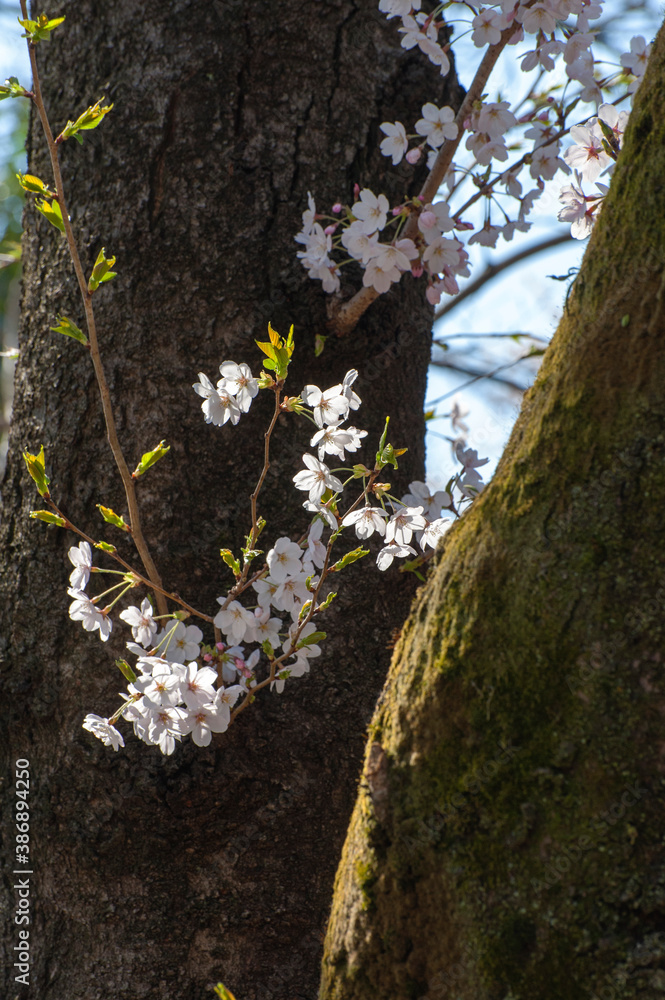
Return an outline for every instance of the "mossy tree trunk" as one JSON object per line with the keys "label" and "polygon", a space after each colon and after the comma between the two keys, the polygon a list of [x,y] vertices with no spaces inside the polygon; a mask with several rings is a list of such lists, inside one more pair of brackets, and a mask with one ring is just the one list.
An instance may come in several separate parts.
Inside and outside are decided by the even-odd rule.
{"label": "mossy tree trunk", "polygon": [[[248,527],[249,495],[260,472],[270,400],[260,400],[237,428],[206,426],[191,384],[229,358],[260,365],[254,338],[265,339],[268,319],[283,334],[295,323],[297,349],[291,391],[308,382],[333,386],[350,367],[360,370],[361,419],[372,447],[389,412],[396,442],[410,446],[395,489],[424,474],[423,402],[430,345],[431,314],[421,282],[407,281],[375,305],[354,335],[313,356],[315,334],[326,332],[325,296],[297,262],[294,238],[311,189],[323,212],[338,199],[352,201],[354,181],[400,199],[423,183],[414,167],[397,173],[378,152],[378,122],[415,119],[424,100],[459,105],[460,89],[414,52],[406,53],[374,0],[173,0],[61,1],[65,24],[37,51],[49,117],[58,128],[104,93],[116,105],[100,129],[62,147],[63,170],[72,220],[89,270],[101,246],[117,256],[118,278],[97,295],[101,349],[129,464],[164,437],[172,450],[139,487],[146,532],[165,584],[212,614],[230,579],[218,556],[221,545],[237,550]],[[80,728],[85,712],[112,713],[123,680],[112,663],[125,649],[118,627],[106,647],[67,618],[67,550],[76,540],[28,519],[39,502],[20,454],[44,444],[55,497],[75,523],[96,536],[105,534],[94,503],[124,511],[124,499],[108,448],[89,358],[79,345],[48,333],[59,311],[83,325],[71,264],[59,235],[30,207],[24,249],[24,292],[13,431],[4,488],[0,646],[2,665],[3,830],[12,833],[14,760],[28,757],[31,765],[31,994],[46,1000],[205,1000],[220,979],[242,1000],[283,1000],[316,994],[322,940],[335,870],[352,806],[365,729],[388,668],[390,634],[406,614],[414,589],[403,577],[388,583],[368,560],[351,569],[327,622],[331,640],[310,676],[258,699],[230,730],[203,751],[188,740],[169,759],[128,735],[126,750],[113,754]],[[304,423],[284,419],[278,428],[261,512],[270,522],[264,541],[304,529],[308,521],[291,482],[311,435]],[[24,994],[14,979],[13,839],[4,839],[2,997]],[[49,179],[45,142],[33,118],[28,144],[30,172]]]}
{"label": "mossy tree trunk", "polygon": [[324,958],[322,1000],[441,1000],[629,1000],[654,1000],[665,993],[665,804],[663,640],[665,636],[665,314],[665,34],[661,31],[638,96],[608,196],[559,327],[491,485],[449,536],[405,626],[371,727],[363,779],[339,869]]}

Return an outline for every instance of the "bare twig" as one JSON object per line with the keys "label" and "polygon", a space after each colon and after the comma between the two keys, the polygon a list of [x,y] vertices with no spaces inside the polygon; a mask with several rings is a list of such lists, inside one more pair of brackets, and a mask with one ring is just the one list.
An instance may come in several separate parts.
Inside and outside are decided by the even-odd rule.
{"label": "bare twig", "polygon": [[434,321],[438,320],[449,313],[468,297],[472,295],[499,274],[518,263],[534,255],[557,246],[574,241],[568,232],[548,239],[519,251],[495,263],[489,264],[479,276],[467,285],[452,299],[435,311]]}
{"label": "bare twig", "polygon": [[[511,368],[525,360],[536,355],[530,352],[520,357],[513,361],[498,367],[489,372],[475,374],[474,377],[434,400],[430,402],[426,403],[426,408],[429,409],[446,399],[454,395],[461,390],[483,379],[490,378],[494,378],[498,373]],[[520,391],[524,391],[522,387],[514,386]],[[444,367],[452,367],[449,363]],[[432,364],[438,364],[434,360]]]}
{"label": "bare twig", "polygon": [[[150,585],[154,587],[160,614],[166,614],[168,610],[160,577],[142,532],[139,510],[134,483],[118,439],[110,396],[99,349],[92,299],[84,274],[74,234],[68,215],[57,147],[51,130],[42,96],[34,44],[28,40],[28,48],[33,77],[33,90],[32,98],[38,111],[48,147],[55,184],[57,200],[60,207],[65,233],[85,312],[90,352],[99,389],[109,443],[124,486],[132,537],[150,580]],[[28,17],[26,0],[21,0],[21,8],[24,19]]]}

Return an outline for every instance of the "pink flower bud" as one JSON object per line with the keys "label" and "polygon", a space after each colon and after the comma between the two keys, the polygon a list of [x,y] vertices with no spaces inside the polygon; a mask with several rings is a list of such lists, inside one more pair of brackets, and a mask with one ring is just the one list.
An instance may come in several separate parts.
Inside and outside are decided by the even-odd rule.
{"label": "pink flower bud", "polygon": [[420,214],[420,224],[422,228],[427,229],[431,229],[435,225],[436,221],[436,215],[431,211],[426,211]]}
{"label": "pink flower bud", "polygon": [[418,278],[422,276],[424,268],[422,262],[418,261],[412,264],[411,269],[412,276],[415,278]]}
{"label": "pink flower bud", "polygon": [[327,226],[324,231],[326,235],[331,235],[335,233],[338,224],[332,224],[328,226]]}
{"label": "pink flower bud", "polygon": [[395,217],[399,216],[402,212],[403,210],[402,206],[396,206],[391,210],[391,214]]}
{"label": "pink flower bud", "polygon": [[409,164],[416,164],[419,160],[421,156],[421,147],[415,147],[406,153],[406,159]]}
{"label": "pink flower bud", "polygon": [[224,643],[220,641],[216,644],[216,648],[219,652],[223,652],[225,648],[226,648]]}
{"label": "pink flower bud", "polygon": [[338,202],[336,202],[332,207],[332,213],[335,214],[339,214],[342,210],[342,204]]}
{"label": "pink flower bud", "polygon": [[208,654],[204,654],[203,659],[206,662],[211,662],[213,658],[212,654],[206,653]]}
{"label": "pink flower bud", "polygon": [[441,293],[440,286],[429,285],[426,291],[426,297],[428,302],[433,306],[438,304],[441,297]]}
{"label": "pink flower bud", "polygon": [[354,199],[356,199],[357,200],[360,194],[360,185],[356,182],[354,185]]}

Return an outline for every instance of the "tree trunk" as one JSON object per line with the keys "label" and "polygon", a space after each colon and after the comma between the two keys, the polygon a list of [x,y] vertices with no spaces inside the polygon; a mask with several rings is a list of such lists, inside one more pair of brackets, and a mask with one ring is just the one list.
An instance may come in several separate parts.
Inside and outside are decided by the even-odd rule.
{"label": "tree trunk", "polygon": [[450,535],[400,637],[387,683],[371,724],[364,775],[341,861],[325,948],[322,999],[589,1000],[654,1000],[665,991],[665,881],[663,779],[665,584],[663,501],[665,497],[665,327],[663,312],[665,256],[665,33],[661,30],[636,102],[611,188],[559,327],[491,485]]}
{"label": "tree trunk", "polygon": [[[377,152],[381,120],[414,116],[425,99],[458,105],[461,94],[418,55],[400,50],[398,34],[370,0],[302,4],[299,0],[175,0],[169,4],[67,0],[58,9],[68,20],[38,52],[49,117],[59,127],[104,93],[115,105],[101,129],[61,148],[66,193],[88,271],[102,246],[117,256],[119,277],[96,296],[102,353],[129,464],[164,437],[172,451],[140,484],[144,525],[165,584],[211,614],[231,578],[218,557],[219,546],[238,547],[249,526],[249,496],[260,470],[269,403],[264,399],[237,428],[205,426],[192,383],[228,358],[260,367],[254,338],[264,339],[268,320],[282,333],[295,323],[297,354],[288,388],[294,395],[306,380],[327,388],[356,366],[371,455],[388,412],[393,442],[411,448],[394,480],[397,492],[424,472],[423,405],[432,318],[420,282],[406,281],[374,306],[352,338],[330,343],[318,361],[313,356],[314,335],[325,332],[325,296],[296,261],[294,237],[310,189],[324,212],[337,198],[350,203],[355,180],[396,197],[417,191],[423,176],[409,166],[397,173]],[[104,538],[95,502],[123,511],[124,501],[106,442],[97,392],[86,351],[48,331],[59,312],[83,323],[65,243],[32,208],[26,210],[23,311],[12,440],[4,486],[2,638],[2,731],[7,787],[12,789],[15,760],[31,761],[31,989],[44,1000],[148,998],[202,1000],[220,979],[242,1000],[313,998],[334,872],[353,801],[364,732],[388,665],[387,644],[407,611],[414,587],[403,576],[386,581],[368,560],[349,571],[325,626],[332,637],[309,677],[288,683],[282,696],[265,694],[206,750],[185,741],[170,758],[128,736],[126,750],[113,754],[80,728],[85,712],[114,712],[121,678],[111,662],[124,651],[120,634],[103,647],[67,617],[67,550],[76,540],[28,519],[39,503],[20,454],[44,444],[55,497],[75,524]],[[281,420],[260,512],[268,519],[266,543],[308,524],[291,482],[310,439],[306,426]],[[1,995],[23,995],[13,968],[16,894],[8,874]],[[50,180],[45,144],[34,116],[29,137],[29,171]],[[11,790],[3,799],[4,830],[13,831]],[[3,871],[12,872],[14,841],[7,836]]]}

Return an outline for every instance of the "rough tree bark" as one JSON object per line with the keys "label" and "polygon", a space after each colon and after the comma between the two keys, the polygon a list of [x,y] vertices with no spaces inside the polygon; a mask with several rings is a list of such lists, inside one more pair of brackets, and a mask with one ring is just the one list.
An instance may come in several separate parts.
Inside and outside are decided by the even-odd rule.
{"label": "rough tree bark", "polygon": [[[264,337],[268,319],[283,333],[294,322],[298,348],[291,385],[333,385],[351,366],[360,369],[361,419],[373,443],[390,412],[394,442],[410,445],[395,486],[423,476],[423,403],[432,319],[419,283],[408,281],[376,305],[353,336],[330,345],[318,361],[313,356],[314,336],[325,331],[325,297],[296,262],[294,237],[311,188],[322,206],[351,199],[355,180],[397,196],[415,192],[423,178],[410,168],[396,174],[378,154],[378,122],[416,114],[424,99],[457,105],[461,95],[416,53],[405,53],[373,0],[280,0],[174,0],[169,4],[64,0],[56,11],[68,20],[38,52],[49,118],[60,126],[103,93],[116,103],[111,117],[80,146],[67,142],[61,152],[72,219],[89,269],[102,245],[118,257],[119,278],[98,295],[101,345],[129,463],[164,436],[173,447],[169,458],[151,471],[139,490],[146,531],[164,581],[200,607],[211,609],[228,578],[218,557],[221,544],[237,549],[248,524],[248,495],[260,471],[267,400],[235,429],[206,427],[190,384],[228,358],[259,363],[254,337]],[[117,756],[80,729],[85,711],[112,712],[121,680],[111,662],[123,649],[119,634],[104,647],[67,618],[67,548],[74,540],[27,518],[38,502],[19,453],[45,446],[56,497],[76,523],[101,537],[95,502],[122,509],[124,502],[108,449],[89,359],[77,345],[47,333],[58,311],[82,320],[64,241],[28,207],[21,339],[14,421],[4,493],[1,649],[2,659],[3,830],[11,831],[14,759],[30,758],[33,860],[32,990],[45,1000],[148,998],[202,1000],[221,979],[243,1000],[310,998],[316,993],[320,949],[336,863],[352,806],[365,728],[387,670],[389,637],[406,613],[414,589],[400,576],[386,584],[369,562],[350,571],[328,625],[333,638],[309,678],[288,685],[283,696],[262,696],[228,733],[203,751],[188,741],[169,759],[130,738]],[[306,524],[291,483],[309,434],[289,421],[277,433],[263,512],[272,538]],[[11,838],[4,847],[2,996],[19,994],[12,967],[15,938]],[[30,172],[49,178],[45,144],[33,117],[28,144]]]}
{"label": "rough tree bark", "polygon": [[665,574],[663,517],[665,430],[665,187],[665,32],[661,30],[635,105],[610,191],[561,322],[491,485],[446,540],[433,576],[422,590],[402,635],[370,731],[362,784],[340,864],[325,953],[321,1000],[447,998],[459,1000],[653,1000],[665,990],[665,880],[663,781]]}

